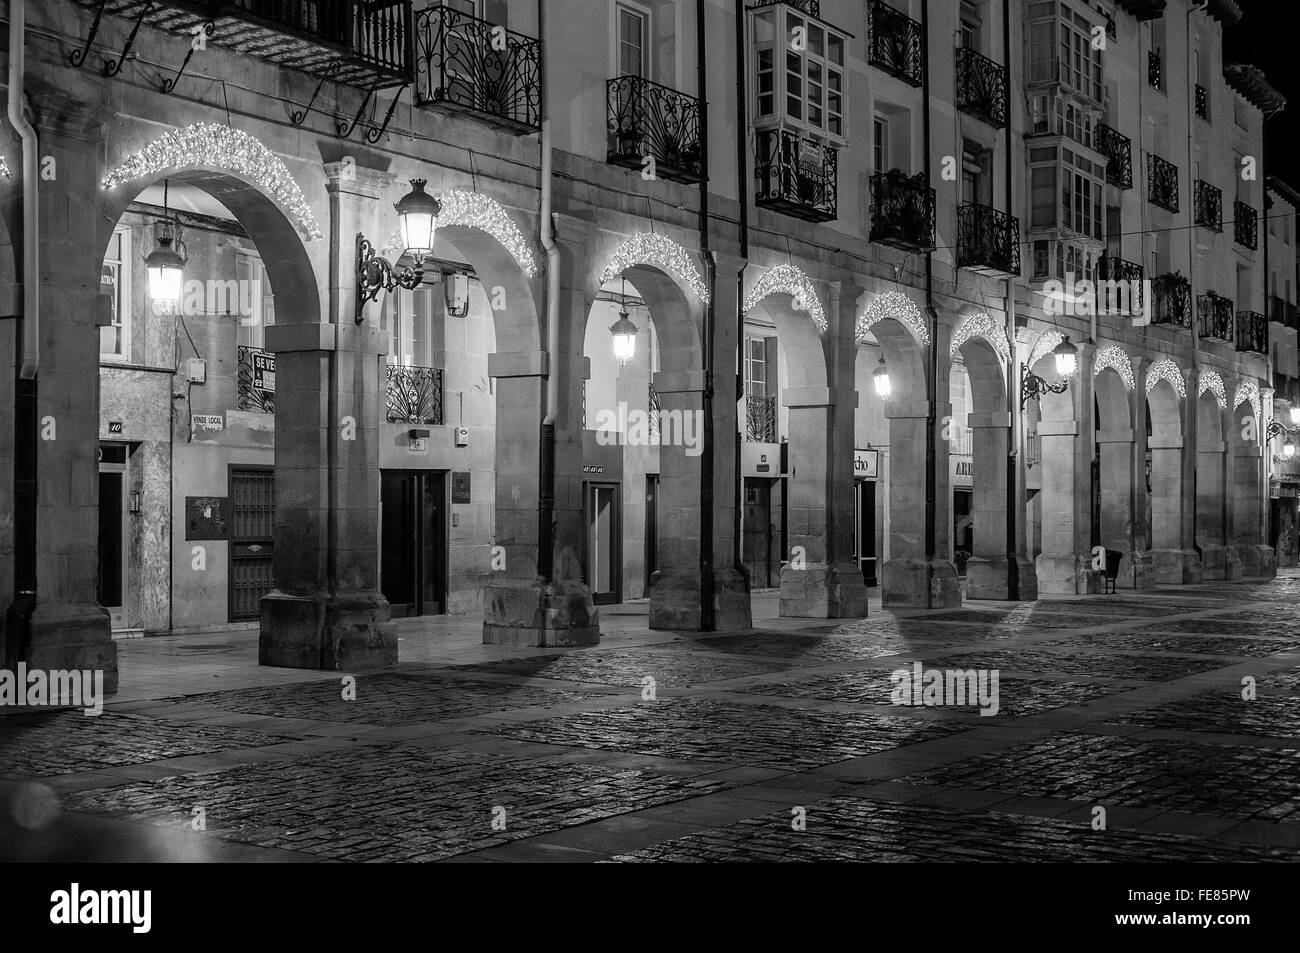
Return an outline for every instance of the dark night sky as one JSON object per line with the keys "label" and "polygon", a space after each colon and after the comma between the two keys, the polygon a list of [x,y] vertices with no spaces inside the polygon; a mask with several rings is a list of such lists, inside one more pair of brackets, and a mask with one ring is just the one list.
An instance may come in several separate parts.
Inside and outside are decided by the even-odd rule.
{"label": "dark night sky", "polygon": [[1267,123],[1268,147],[1268,173],[1278,176],[1294,188],[1300,189],[1300,163],[1293,145],[1300,144],[1300,82],[1297,78],[1297,58],[1299,54],[1293,29],[1300,6],[1292,0],[1238,0],[1244,14],[1240,25],[1225,29],[1224,63],[1248,63],[1263,69],[1270,83],[1289,99],[1286,109]]}

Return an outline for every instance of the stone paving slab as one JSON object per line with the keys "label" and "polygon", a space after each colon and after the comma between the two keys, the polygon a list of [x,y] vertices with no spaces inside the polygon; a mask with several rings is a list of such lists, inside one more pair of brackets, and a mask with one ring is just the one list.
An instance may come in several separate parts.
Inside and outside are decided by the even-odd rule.
{"label": "stone paving slab", "polygon": [[1104,640],[1107,647],[1129,651],[1148,651],[1191,654],[1202,654],[1226,657],[1262,658],[1300,648],[1300,640],[1287,639],[1251,638],[1241,635],[1231,634],[1219,637],[1199,634],[1174,634],[1141,630],[1105,633],[1052,640],[1045,645],[1095,648],[1100,640]]}
{"label": "stone paving slab", "polygon": [[1225,735],[1246,735],[1288,739],[1300,739],[1300,695],[1261,696],[1252,701],[1244,701],[1238,693],[1203,693],[1190,698],[1117,717],[1112,722],[1175,730],[1214,733]]}
{"label": "stone paving slab", "polygon": [[577,650],[564,654],[499,660],[457,667],[456,671],[513,675],[534,678],[640,687],[647,676],[653,678],[658,688],[689,687],[754,675],[768,674],[789,668],[788,663],[731,658],[720,659],[660,651],[616,651],[584,652]]}

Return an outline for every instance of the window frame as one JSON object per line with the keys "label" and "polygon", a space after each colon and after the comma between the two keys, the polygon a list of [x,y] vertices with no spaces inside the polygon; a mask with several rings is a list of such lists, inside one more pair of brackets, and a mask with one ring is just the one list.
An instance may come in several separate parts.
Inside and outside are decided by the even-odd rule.
{"label": "window frame", "polygon": [[[617,0],[613,7],[610,30],[611,36],[611,76],[632,76],[651,81],[656,81],[653,59],[651,54],[653,42],[653,10],[649,7],[631,0]],[[621,28],[624,14],[628,14],[639,19],[641,26],[641,51],[642,69],[640,73],[629,73],[623,67],[623,37]]]}
{"label": "window frame", "polygon": [[[259,252],[252,248],[239,248],[236,253],[236,271],[238,304],[241,310],[246,302],[253,308],[250,315],[239,314],[237,325],[237,345],[251,347],[261,350],[265,349],[265,328],[275,325],[274,294],[267,275],[264,262]],[[241,269],[244,265],[251,269],[252,275],[248,280],[257,282],[258,294],[245,296],[245,290],[242,284]],[[268,319],[268,301],[270,305]]]}
{"label": "window frame", "polygon": [[[110,245],[117,240],[119,257],[114,259],[106,253],[101,268],[101,288],[105,277],[104,269],[115,265],[113,313],[110,324],[100,327],[100,362],[127,363],[131,360],[131,342],[134,306],[132,295],[132,268],[133,228],[129,225],[118,225],[114,230]],[[104,351],[104,331],[108,328],[116,329],[118,348],[113,351]]]}

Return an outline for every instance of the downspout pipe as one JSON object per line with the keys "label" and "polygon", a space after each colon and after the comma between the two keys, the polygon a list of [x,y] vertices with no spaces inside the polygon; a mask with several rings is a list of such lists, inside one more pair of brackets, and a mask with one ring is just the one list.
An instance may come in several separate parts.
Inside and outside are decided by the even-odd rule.
{"label": "downspout pipe", "polygon": [[[933,249],[926,253],[926,310],[931,324],[929,372],[927,376],[927,400],[925,470],[925,492],[924,531],[926,570],[927,576],[931,572],[937,549],[937,456],[935,443],[936,435],[938,355],[938,315],[933,296]],[[927,181],[930,173],[931,134],[929,48],[929,0],[925,0],[922,9],[922,31],[928,41],[922,44],[923,68],[923,143]]]}
{"label": "downspout pipe", "polygon": [[702,397],[703,429],[703,452],[701,458],[700,581],[701,603],[701,630],[712,631],[716,628],[716,613],[714,603],[715,586],[713,556],[714,518],[714,464],[715,432],[713,410],[714,392],[716,265],[709,243],[709,138],[706,54],[705,0],[696,0],[697,88],[699,105],[700,143],[702,173],[699,185],[699,228],[701,252],[704,261],[709,298],[704,311],[704,389]]}
{"label": "downspout pipe", "polygon": [[8,119],[22,141],[22,185],[23,255],[21,279],[22,319],[18,329],[20,360],[15,384],[13,553],[15,598],[6,615],[5,659],[10,668],[27,656],[31,617],[37,601],[36,558],[37,554],[36,489],[38,437],[37,375],[39,364],[39,185],[37,133],[24,114],[26,6],[25,0],[10,0],[9,11]]}
{"label": "downspout pipe", "polygon": [[[734,0],[736,74],[736,180],[738,205],[739,251],[742,264],[737,276],[736,307],[737,354],[742,354],[745,346],[744,311],[744,280],[749,254],[749,183],[746,149],[748,134],[746,65],[746,24],[743,0]],[[742,441],[738,433],[734,457],[733,564],[745,581],[748,592],[750,580],[743,561],[742,538],[742,509],[743,487],[742,462]],[[736,364],[736,392],[738,402],[745,399],[745,381],[743,361],[738,358]]]}
{"label": "downspout pipe", "polygon": [[538,574],[545,585],[553,581],[555,533],[555,482],[556,415],[559,404],[559,379],[554,365],[561,345],[559,316],[561,267],[559,249],[556,243],[553,216],[553,150],[547,93],[549,88],[547,73],[545,0],[537,0],[538,34],[542,41],[539,57],[539,72],[543,92],[540,104],[541,115],[540,236],[547,260],[546,277],[546,349],[547,359],[540,431],[540,466],[538,526]]}
{"label": "downspout pipe", "polygon": [[[1019,570],[1016,551],[1018,498],[1016,461],[1017,451],[1018,416],[1015,412],[1016,391],[1015,326],[1016,293],[1015,280],[1009,276],[1006,280],[1006,320],[1010,357],[1007,370],[1007,407],[1009,412],[1007,470],[1006,550],[1008,599],[1019,600]],[[1011,84],[1011,48],[1010,0],[1004,0],[1003,9],[1004,70],[1003,79],[1003,94],[1009,112],[1013,107]],[[1013,119],[1009,116],[1005,128],[1005,200],[1008,217],[1013,209]],[[1020,241],[1019,233],[1013,239]]]}

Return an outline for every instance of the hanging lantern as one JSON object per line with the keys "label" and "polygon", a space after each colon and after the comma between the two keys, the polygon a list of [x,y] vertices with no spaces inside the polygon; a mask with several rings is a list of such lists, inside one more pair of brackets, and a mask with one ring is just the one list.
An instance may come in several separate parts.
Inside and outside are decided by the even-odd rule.
{"label": "hanging lantern", "polygon": [[449,272],[444,277],[444,300],[447,314],[454,317],[461,318],[465,317],[469,310],[469,276],[461,272]]}
{"label": "hanging lantern", "polygon": [[613,339],[613,348],[615,357],[621,366],[625,366],[634,357],[638,328],[630,319],[628,312],[624,309],[619,312],[619,319],[609,329]]}
{"label": "hanging lantern", "polygon": [[179,222],[172,220],[169,209],[169,183],[164,183],[164,218],[154,227],[157,246],[145,259],[149,296],[161,309],[174,310],[179,307],[183,296],[184,268],[187,260]]}
{"label": "hanging lantern", "polygon": [[1293,402],[1289,410],[1290,419],[1293,426],[1300,426],[1300,401]]}
{"label": "hanging lantern", "polygon": [[1285,441],[1282,448],[1283,456],[1288,460],[1293,458],[1296,452],[1296,446],[1292,439],[1289,436]]}
{"label": "hanging lantern", "polygon": [[879,363],[873,374],[875,393],[883,400],[888,400],[891,394],[892,386],[887,366],[882,354],[880,358]]}
{"label": "hanging lantern", "polygon": [[419,261],[424,257],[432,254],[438,216],[442,210],[442,203],[424,191],[427,180],[419,178],[410,179],[413,190],[394,205],[398,215],[401,240],[405,253]]}
{"label": "hanging lantern", "polygon": [[1064,378],[1072,377],[1077,372],[1077,360],[1078,348],[1070,343],[1067,335],[1053,351],[1055,358],[1057,372]]}

